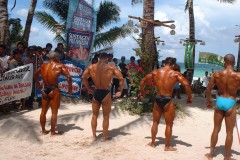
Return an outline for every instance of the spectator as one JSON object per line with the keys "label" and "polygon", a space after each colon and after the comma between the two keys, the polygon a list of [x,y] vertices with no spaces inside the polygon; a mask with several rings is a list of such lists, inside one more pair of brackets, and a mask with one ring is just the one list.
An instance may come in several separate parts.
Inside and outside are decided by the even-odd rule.
{"label": "spectator", "polygon": [[[9,70],[16,68],[23,65],[23,62],[21,61],[22,57],[21,58],[21,53],[18,49],[14,49],[16,50],[13,50],[12,55],[12,59],[10,61],[8,66]],[[23,109],[25,109],[25,100],[24,98],[19,101],[21,101],[21,105],[20,107],[21,111]]]}
{"label": "spectator", "polygon": [[9,57],[6,53],[6,45],[0,45],[0,61],[1,65],[0,69],[1,67],[0,73],[5,73],[3,72],[7,71],[8,67],[8,63],[7,62],[10,56]]}
{"label": "spectator", "polygon": [[[119,89],[119,80],[115,74],[113,77],[111,89],[112,98],[113,96],[113,94],[117,93]],[[117,68],[120,70],[118,66],[118,62],[117,58],[113,58],[113,63],[116,67]]]}
{"label": "spectator", "polygon": [[60,61],[66,60],[65,59],[65,54],[63,50],[63,44],[62,43],[58,43],[57,46],[57,48],[55,48],[55,52],[59,55]]}
{"label": "spectator", "polygon": [[210,78],[208,75],[208,70],[207,72],[206,70],[205,75],[202,79],[202,94],[205,98],[206,97],[206,93],[205,95],[206,89],[207,88]]}
{"label": "spectator", "polygon": [[[181,99],[180,94],[180,87],[179,82],[177,82],[174,88],[173,93],[173,97],[175,97],[175,96],[179,99]],[[180,65],[179,65],[175,62],[177,62],[177,59],[175,58],[173,58],[173,70],[181,73],[181,70]]]}
{"label": "spectator", "polygon": [[126,56],[122,56],[121,59],[121,61],[118,65],[121,70],[121,71],[125,69],[126,68],[125,57]]}

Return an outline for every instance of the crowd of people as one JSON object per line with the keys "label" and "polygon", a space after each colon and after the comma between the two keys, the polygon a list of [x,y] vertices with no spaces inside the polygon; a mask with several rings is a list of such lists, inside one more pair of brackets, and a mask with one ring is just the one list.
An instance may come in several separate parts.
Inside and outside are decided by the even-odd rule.
{"label": "crowd of people", "polygon": [[[9,70],[28,64],[33,64],[33,72],[34,72],[39,68],[41,64],[46,63],[49,61],[49,54],[52,50],[52,46],[53,47],[51,43],[47,43],[45,47],[35,46],[25,46],[23,42],[18,42],[16,46],[17,47],[13,49],[11,53],[10,54],[6,46],[7,45],[0,44],[0,74],[2,74]],[[30,97],[24,98],[20,100],[20,106],[16,108],[23,110],[26,109],[32,109],[33,107],[33,103],[35,95],[35,87],[34,78],[33,80],[32,93]],[[54,51],[59,55],[61,61],[67,58],[63,50],[63,44],[58,42],[57,46]],[[11,103],[15,104],[17,102],[15,101]],[[18,105],[14,105],[12,106],[16,106]],[[2,109],[1,105],[0,108]]]}

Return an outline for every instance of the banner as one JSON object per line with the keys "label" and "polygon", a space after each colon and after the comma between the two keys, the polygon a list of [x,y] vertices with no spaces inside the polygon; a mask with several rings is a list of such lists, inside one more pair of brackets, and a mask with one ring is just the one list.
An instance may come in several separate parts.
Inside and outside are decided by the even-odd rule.
{"label": "banner", "polygon": [[199,58],[198,62],[200,63],[207,64],[212,64],[217,65],[223,67],[224,65],[224,59],[223,57],[213,53],[205,52],[199,52]]}
{"label": "banner", "polygon": [[96,15],[94,9],[94,0],[71,0],[70,2],[69,0],[69,5],[67,23],[67,45],[68,51],[67,56],[69,60],[75,62],[79,62],[84,65],[87,66],[91,57],[91,52],[93,44],[94,39],[94,35],[96,28]]}
{"label": "banner", "polygon": [[67,77],[60,75],[59,80],[58,78],[60,93],[63,95],[67,95],[65,96],[71,97],[80,98],[82,82],[81,79],[84,69],[85,71],[85,66],[77,63],[74,64],[73,62],[69,61],[63,61],[63,62],[67,68],[71,76],[72,80],[72,89],[73,93],[69,95],[68,92],[68,88]]}
{"label": "banner", "polygon": [[[82,74],[85,69],[85,66],[78,63],[74,63],[70,61],[64,60],[62,63],[66,66],[71,76],[72,80],[72,89],[73,93],[69,95],[68,92],[68,88],[67,77],[63,76],[65,75],[60,75],[58,79],[59,84],[58,86],[60,90],[60,94],[65,95],[69,97],[80,98],[82,82],[81,79]],[[36,89],[37,97],[40,98],[42,97],[42,91],[38,89]],[[44,86],[41,76],[40,74],[39,79],[40,84]]]}
{"label": "banner", "polygon": [[33,79],[33,64],[26,64],[28,65],[21,66],[6,72],[1,76],[0,81],[0,105],[6,103],[16,100],[17,100],[31,96]]}
{"label": "banner", "polygon": [[194,61],[193,57],[194,45],[195,47],[194,42],[186,42],[186,44],[184,54],[184,65],[186,69],[194,69]]}

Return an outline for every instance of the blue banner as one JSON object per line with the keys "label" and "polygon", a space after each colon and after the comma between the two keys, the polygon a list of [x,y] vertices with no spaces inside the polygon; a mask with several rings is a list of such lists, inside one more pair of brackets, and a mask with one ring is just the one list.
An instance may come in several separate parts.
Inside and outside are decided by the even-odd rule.
{"label": "blue banner", "polygon": [[91,57],[91,52],[94,40],[94,35],[96,28],[96,16],[94,8],[94,0],[70,0],[69,3],[68,16],[66,29],[67,27],[67,44],[68,52],[67,54],[68,60],[76,62],[77,61],[86,66],[89,62],[89,60]]}
{"label": "blue banner", "polygon": [[[85,66],[80,64],[81,63],[73,63],[75,62],[65,60],[65,61],[62,62],[67,68],[71,76],[72,80],[72,88],[73,94],[69,95],[68,92],[68,86],[67,79],[64,75],[60,75],[58,79],[59,85],[58,85],[61,94],[69,97],[80,98],[82,83],[81,78],[82,74],[85,69]],[[41,98],[42,96],[42,91],[38,89],[36,89],[36,94],[38,98]],[[41,76],[39,78],[40,84],[44,86]]]}

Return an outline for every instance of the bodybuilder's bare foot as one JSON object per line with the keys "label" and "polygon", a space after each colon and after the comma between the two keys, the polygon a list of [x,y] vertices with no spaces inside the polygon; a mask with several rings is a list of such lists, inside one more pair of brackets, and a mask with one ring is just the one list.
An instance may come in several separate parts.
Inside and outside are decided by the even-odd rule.
{"label": "bodybuilder's bare foot", "polygon": [[225,157],[224,160],[237,160],[229,157]]}
{"label": "bodybuilder's bare foot", "polygon": [[110,137],[102,137],[102,140],[100,141],[105,142],[113,139]]}
{"label": "bodybuilder's bare foot", "polygon": [[57,132],[51,132],[51,136],[62,135],[65,133],[63,131],[59,131]]}
{"label": "bodybuilder's bare foot", "polygon": [[98,137],[94,136],[91,138],[93,143],[94,142],[98,139],[96,138]]}
{"label": "bodybuilder's bare foot", "polygon": [[209,158],[208,159],[208,160],[212,160],[213,159],[213,155],[214,154],[209,153],[205,154],[205,157]]}
{"label": "bodybuilder's bare foot", "polygon": [[166,147],[165,145],[164,151],[176,151],[178,149],[170,146]]}
{"label": "bodybuilder's bare foot", "polygon": [[212,148],[210,148],[210,153],[205,154],[205,156],[209,159],[207,160],[212,160],[214,156],[214,149]]}
{"label": "bodybuilder's bare foot", "polygon": [[156,147],[156,144],[151,142],[149,142],[148,145],[154,148]]}
{"label": "bodybuilder's bare foot", "polygon": [[47,130],[39,132],[43,134],[43,135],[47,135],[50,131],[45,131]]}

